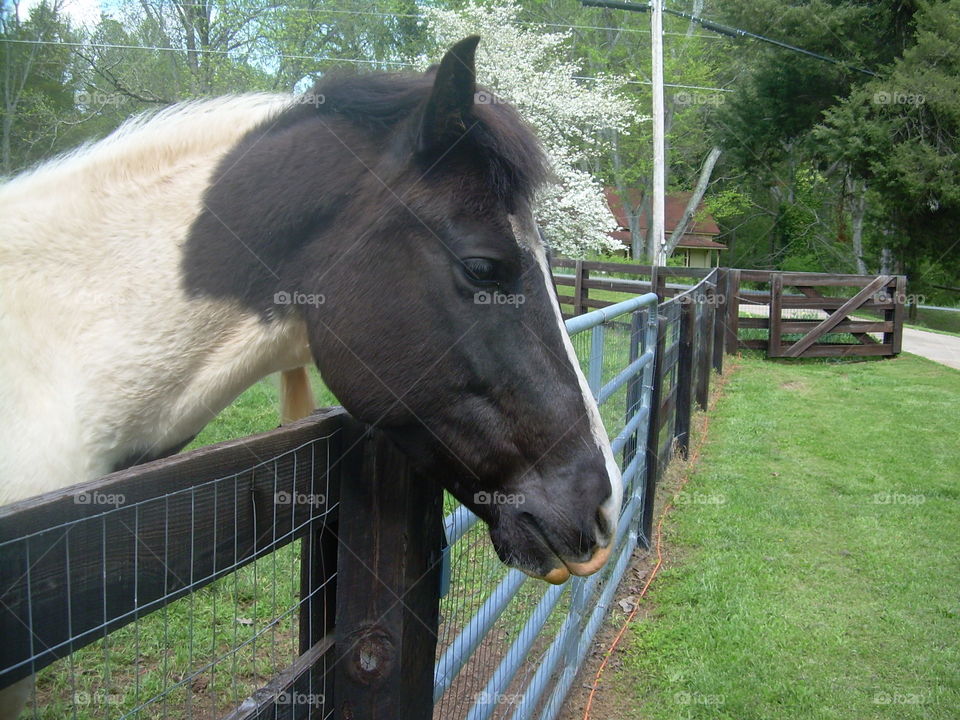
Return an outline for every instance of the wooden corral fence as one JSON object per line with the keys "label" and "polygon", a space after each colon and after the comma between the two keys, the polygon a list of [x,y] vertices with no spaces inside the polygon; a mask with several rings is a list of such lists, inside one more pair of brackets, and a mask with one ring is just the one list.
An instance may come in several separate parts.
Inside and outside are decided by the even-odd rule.
{"label": "wooden corral fence", "polygon": [[[551,587],[496,564],[501,580],[477,581],[443,565],[477,520],[462,506],[442,518],[442,492],[430,478],[417,477],[398,450],[379,433],[332,408],[273,432],[203,448],[0,508],[0,688],[36,673],[54,662],[71,663],[67,679],[38,694],[33,717],[214,718],[335,718],[339,720],[401,720],[557,717],[637,545],[650,545],[657,482],[674,452],[686,453],[694,404],[705,408],[711,371],[722,365],[723,312],[719,271],[708,271],[698,284],[659,304],[653,293],[569,319],[568,326],[623,470],[626,496],[611,560],[600,574]],[[72,667],[74,653],[154,614],[258,563],[293,543],[299,544],[299,563],[289,580],[299,585],[291,604],[272,617],[253,609],[233,610],[233,645],[214,659],[223,674],[235,674],[229,708],[202,706],[196,698],[210,662],[164,675],[158,686],[140,686],[139,633],[134,683],[124,702],[106,708],[78,706],[77,680],[101,669]],[[297,619],[287,659],[262,679],[254,669],[238,684],[239,652],[277,655],[277,624],[287,615]],[[451,628],[437,653],[441,586],[450,587],[445,604],[462,597],[471,614]],[[496,619],[506,613],[519,619],[514,632],[491,635]],[[110,656],[105,650],[104,692],[115,693],[121,678],[111,677]],[[49,711],[43,704],[73,691],[73,702]],[[165,657],[185,648],[151,648]],[[250,626],[250,637],[237,639],[239,625]],[[531,605],[528,592],[543,593]]]}
{"label": "wooden corral fence", "polygon": [[[296,660],[227,715],[230,720],[265,718],[389,718],[430,716],[442,528],[441,492],[434,482],[413,476],[404,457],[378,433],[356,422],[340,409],[328,409],[277,431],[203,448],[0,508],[0,572],[4,585],[0,608],[0,688],[27,676],[126,625],[136,621],[290,543],[300,542],[299,602],[287,611],[299,614]],[[169,683],[161,693],[138,695],[132,704],[108,708],[110,717],[200,717],[192,707],[171,709],[168,695],[202,674],[199,669]],[[259,631],[260,643],[269,644],[270,620]],[[76,706],[62,716],[76,716],[92,709]],[[32,717],[49,717],[40,706]]]}
{"label": "wooden corral fence", "polygon": [[[895,356],[901,351],[906,291],[906,277],[898,275],[871,276],[717,268],[715,300],[723,311],[718,333],[722,332],[725,351],[733,355],[739,348],[763,349],[769,358]],[[604,262],[556,260],[554,277],[569,315],[577,315],[595,308],[601,308],[617,301],[597,297],[597,291],[620,293],[655,292],[663,300],[687,291],[691,282],[703,279],[712,270]]]}

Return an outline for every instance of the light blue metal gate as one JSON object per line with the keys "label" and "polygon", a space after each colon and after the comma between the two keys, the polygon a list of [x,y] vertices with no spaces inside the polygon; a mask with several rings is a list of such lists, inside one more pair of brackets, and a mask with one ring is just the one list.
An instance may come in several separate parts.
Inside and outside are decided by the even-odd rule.
{"label": "light blue metal gate", "polygon": [[[574,578],[561,586],[546,586],[516,570],[500,571],[495,558],[490,562],[485,533],[476,516],[462,505],[451,512],[444,521],[451,554],[454,558],[454,597],[448,596],[441,604],[442,623],[434,686],[435,718],[446,720],[485,720],[492,718],[551,720],[556,717],[610,604],[638,540],[644,504],[655,500],[644,496],[644,474],[657,330],[657,295],[649,293],[566,321],[591,390],[600,406],[615,455],[620,460],[624,483],[624,501],[611,559],[602,571],[588,578]],[[486,594],[492,580],[497,586]],[[475,610],[469,616],[462,609]]]}

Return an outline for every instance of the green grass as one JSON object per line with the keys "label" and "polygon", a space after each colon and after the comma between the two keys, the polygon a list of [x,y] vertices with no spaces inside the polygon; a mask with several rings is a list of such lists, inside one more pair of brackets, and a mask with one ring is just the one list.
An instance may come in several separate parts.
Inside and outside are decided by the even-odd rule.
{"label": "green grass", "polygon": [[[246,391],[209,423],[184,450],[188,450],[273,429],[279,425],[279,375],[274,375],[257,383]],[[314,366],[308,369],[316,407],[334,406],[339,404],[331,392],[326,388]]]}
{"label": "green grass", "polygon": [[620,671],[604,685],[617,695],[625,717],[735,719],[957,718],[960,713],[960,448],[960,373],[911,355],[891,361],[850,363],[775,363],[745,357],[714,412],[700,462],[684,490],[686,503],[675,507],[664,527],[669,563],[649,594],[651,616],[632,625],[625,642]]}
{"label": "green grass", "polygon": [[911,327],[916,327],[919,329],[933,330],[956,335],[960,335],[960,312],[955,312],[917,308],[917,315],[915,323],[911,320]]}

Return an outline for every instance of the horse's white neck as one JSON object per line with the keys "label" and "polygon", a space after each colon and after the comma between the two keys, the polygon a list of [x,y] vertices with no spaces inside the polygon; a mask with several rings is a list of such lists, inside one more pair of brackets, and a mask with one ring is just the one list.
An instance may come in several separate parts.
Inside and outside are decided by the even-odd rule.
{"label": "horse's white neck", "polygon": [[[218,137],[219,144],[191,143],[191,147],[154,158],[151,148],[165,146],[150,139],[150,126],[132,128],[84,153],[51,164],[0,189],[0,223],[5,229],[0,252],[0,406],[5,417],[0,432],[0,504],[90,479],[113,469],[118,462],[141,453],[156,455],[190,438],[247,387],[269,373],[310,362],[304,323],[294,316],[267,321],[231,302],[187,296],[182,286],[182,248],[216,164],[243,131],[275,113],[284,105],[274,97],[259,104],[220,102],[220,107],[178,112],[205,138]],[[170,119],[156,127],[170,128]],[[222,125],[233,122],[230,133]]]}

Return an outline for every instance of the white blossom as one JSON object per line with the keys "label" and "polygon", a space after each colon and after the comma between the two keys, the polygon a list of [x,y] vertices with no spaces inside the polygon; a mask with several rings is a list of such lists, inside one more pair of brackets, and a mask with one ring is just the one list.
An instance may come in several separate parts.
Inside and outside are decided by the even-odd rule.
{"label": "white blossom", "polygon": [[633,123],[643,120],[619,91],[625,80],[614,76],[602,76],[595,80],[576,80],[584,74],[579,63],[568,60],[570,32],[542,33],[522,26],[518,21],[519,6],[509,2],[496,5],[469,4],[457,11],[425,7],[429,24],[441,47],[446,47],[468,35],[477,34],[482,37],[477,57],[478,82],[496,93],[490,101],[504,100],[513,104],[534,128],[547,153],[559,181],[544,188],[537,200],[537,220],[556,252],[571,257],[580,257],[591,251],[611,251],[620,249],[619,243],[608,235],[616,223],[606,203],[601,182],[581,168],[606,150],[604,131],[612,128],[624,134]]}

